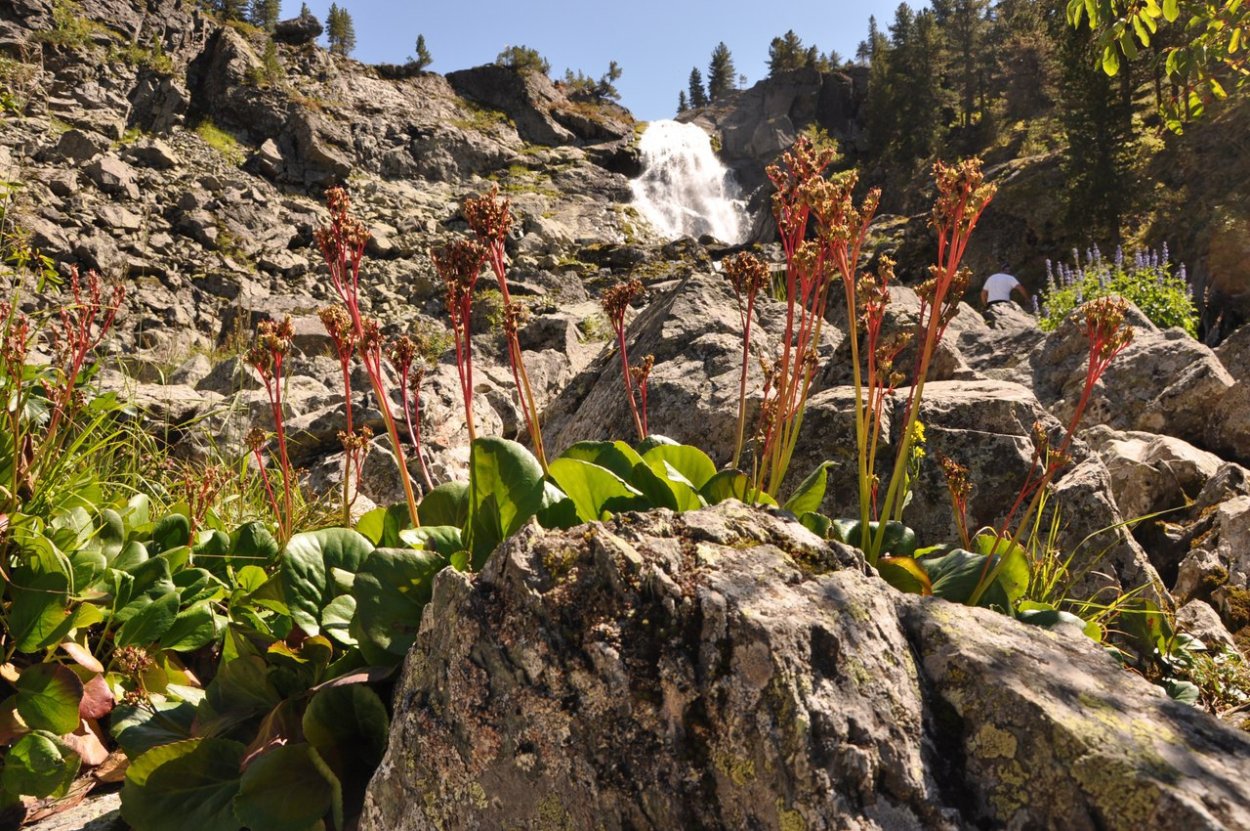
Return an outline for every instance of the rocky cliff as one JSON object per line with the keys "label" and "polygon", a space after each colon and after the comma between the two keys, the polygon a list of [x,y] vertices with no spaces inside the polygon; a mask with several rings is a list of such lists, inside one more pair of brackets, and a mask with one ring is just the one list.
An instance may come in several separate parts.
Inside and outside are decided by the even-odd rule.
{"label": "rocky cliff", "polygon": [[[657,239],[629,206],[636,126],[620,108],[572,100],[560,84],[489,65],[443,76],[334,58],[308,42],[310,26],[289,20],[273,49],[249,26],[223,25],[183,0],[11,0],[0,7],[0,171],[5,229],[17,228],[59,268],[96,267],[131,289],[119,340],[98,380],[130,395],[176,455],[238,459],[249,427],[269,419],[267,399],[239,352],[259,319],[291,314],[296,333],[287,401],[294,452],[314,491],[336,486],[343,408],[337,365],[315,312],[331,295],[313,240],[324,186],[345,181],[372,236],[363,281],[367,310],[392,332],[442,324],[443,298],[426,251],[465,227],[460,199],[498,185],[519,219],[507,246],[513,290],[530,311],[519,337],[552,448],[630,434],[616,355],[595,296],[624,277],[639,278],[646,290],[629,315],[630,353],[655,356],[650,385],[652,430],[701,445],[723,464],[733,443],[741,346],[736,302],[719,269],[724,246]],[[561,535],[527,532],[501,550],[478,579],[444,573],[401,684],[390,756],[373,788],[367,823],[374,828],[592,827],[590,813],[606,827],[949,828],[1245,827],[1246,741],[1229,727],[1167,700],[1093,646],[978,612],[892,594],[849,550],[816,541],[784,517],[725,508],[699,515],[631,517]],[[1136,315],[1137,338],[1101,381],[1051,504],[1057,545],[1074,553],[1074,596],[1096,599],[1126,588],[1158,602],[1205,642],[1250,648],[1249,331],[1214,350]],[[1085,339],[1074,322],[1047,336],[1021,311],[1000,306],[984,315],[966,305],[950,325],[922,410],[931,458],[947,454],[971,468],[970,525],[1000,522],[1032,460],[1031,430],[1067,422],[1081,388]],[[812,119],[853,141],[860,78],[800,75],[748,91],[706,120],[725,137],[723,150],[748,176]],[[854,455],[845,327],[831,312],[794,470],[830,459],[844,466]],[[516,438],[523,430],[497,328],[498,298],[482,290],[473,323],[479,432]],[[466,433],[453,360],[446,353],[425,382],[421,423],[437,481],[465,477]],[[925,540],[951,540],[955,532],[940,471],[924,465],[906,519]],[[364,469],[359,507],[403,498],[385,443],[377,443]],[[822,510],[835,517],[853,512],[854,478],[835,468]],[[765,298],[755,336],[761,351],[779,342],[785,308]],[[899,286],[886,325],[894,333],[914,325],[920,299]],[[902,428],[901,412],[882,411],[883,459]],[[758,408],[763,375],[752,366],[747,406]],[[356,412],[381,433],[381,416],[364,398]],[[60,299],[51,291],[25,302],[49,307]],[[1171,510],[1130,527],[1125,520]]]}

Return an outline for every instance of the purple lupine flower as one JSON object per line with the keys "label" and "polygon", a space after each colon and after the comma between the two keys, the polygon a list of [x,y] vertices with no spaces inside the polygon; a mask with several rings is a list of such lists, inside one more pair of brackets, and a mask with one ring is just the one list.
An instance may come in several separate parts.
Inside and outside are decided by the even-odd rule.
{"label": "purple lupine flower", "polygon": [[1169,259],[1169,250],[1168,243],[1164,241],[1161,248],[1161,259],[1165,264]]}
{"label": "purple lupine flower", "polygon": [[1188,283],[1187,269],[1184,263],[1180,263],[1177,274],[1178,278],[1183,282]]}
{"label": "purple lupine flower", "polygon": [[1115,266],[1117,270],[1122,269],[1124,260],[1124,254],[1122,246],[1117,245],[1115,253]]}
{"label": "purple lupine flower", "polygon": [[1034,294],[1032,297],[1032,301],[1033,311],[1034,315],[1040,315],[1040,303],[1038,295]]}

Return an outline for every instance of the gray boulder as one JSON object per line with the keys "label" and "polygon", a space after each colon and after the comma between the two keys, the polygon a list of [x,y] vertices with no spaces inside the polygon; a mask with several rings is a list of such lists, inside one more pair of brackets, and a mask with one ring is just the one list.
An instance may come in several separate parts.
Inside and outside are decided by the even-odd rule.
{"label": "gray boulder", "polygon": [[1250,739],[1191,707],[1173,702],[1079,634],[1044,632],[997,614],[897,593],[868,573],[852,549],[826,545],[789,520],[729,503],[679,517],[662,511],[552,534],[531,527],[500,547],[476,579],[448,569],[439,575],[416,642],[399,680],[388,752],[368,790],[361,828],[367,831],[510,828],[952,829],[973,827],[1105,829],[1246,827],[1250,822]]}
{"label": "gray boulder", "polygon": [[301,45],[315,41],[323,33],[323,26],[315,16],[310,13],[300,15],[296,17],[280,21],[274,26],[273,37],[275,41],[295,45]]}

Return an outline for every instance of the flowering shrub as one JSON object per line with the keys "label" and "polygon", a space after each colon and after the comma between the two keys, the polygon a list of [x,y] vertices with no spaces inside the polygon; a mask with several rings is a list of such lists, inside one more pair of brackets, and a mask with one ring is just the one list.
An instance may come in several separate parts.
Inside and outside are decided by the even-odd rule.
{"label": "flowering shrub", "polygon": [[1196,337],[1198,314],[1184,264],[1172,267],[1166,242],[1160,251],[1137,252],[1130,260],[1119,247],[1112,261],[1106,260],[1097,247],[1091,248],[1082,260],[1079,250],[1072,250],[1073,265],[1047,263],[1047,287],[1039,309],[1039,326],[1046,331],[1055,330],[1072,310],[1097,297],[1118,295],[1134,303],[1153,323],[1163,328],[1178,326]]}

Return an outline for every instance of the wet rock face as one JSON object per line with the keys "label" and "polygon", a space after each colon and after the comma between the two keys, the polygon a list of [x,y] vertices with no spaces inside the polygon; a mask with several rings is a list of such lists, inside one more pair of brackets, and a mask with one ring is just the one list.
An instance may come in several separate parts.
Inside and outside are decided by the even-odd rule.
{"label": "wet rock face", "polygon": [[729,503],[680,517],[663,511],[551,534],[530,528],[500,548],[477,578],[443,572],[398,686],[390,749],[370,788],[361,828],[371,830],[512,828],[696,828],[839,829],[991,827],[1093,829],[1244,827],[1250,820],[1250,741],[1121,669],[1091,641],[1027,627],[1000,615],[896,593],[869,573],[851,549],[827,545],[786,519]]}

